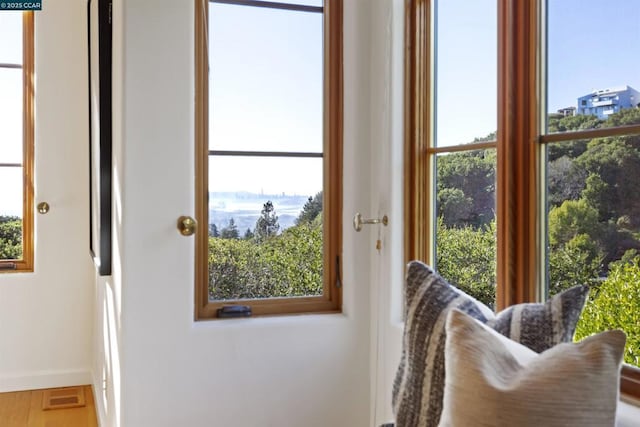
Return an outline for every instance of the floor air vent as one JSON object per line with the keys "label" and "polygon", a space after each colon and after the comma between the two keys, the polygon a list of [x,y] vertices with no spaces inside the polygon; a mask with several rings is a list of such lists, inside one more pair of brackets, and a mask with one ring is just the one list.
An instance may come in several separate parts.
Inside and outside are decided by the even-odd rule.
{"label": "floor air vent", "polygon": [[69,387],[45,390],[43,393],[43,410],[70,408],[81,407],[85,406],[84,388],[80,386],[81,387]]}

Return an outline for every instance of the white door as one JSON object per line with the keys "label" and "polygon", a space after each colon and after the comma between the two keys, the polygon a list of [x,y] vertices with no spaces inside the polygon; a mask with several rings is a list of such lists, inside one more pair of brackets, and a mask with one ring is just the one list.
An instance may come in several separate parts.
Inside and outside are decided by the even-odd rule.
{"label": "white door", "polygon": [[371,65],[371,141],[370,161],[371,203],[365,214],[375,218],[388,217],[388,225],[369,225],[367,236],[361,236],[366,242],[366,250],[370,257],[371,291],[371,375],[372,425],[376,426],[392,420],[391,405],[391,389],[401,350],[403,281],[404,273],[403,237],[403,102],[404,2],[400,0],[388,1],[381,0],[372,2]]}
{"label": "white door", "polygon": [[193,215],[193,195],[185,190],[193,187],[193,57],[193,14],[188,2],[134,0],[114,3],[115,113],[116,133],[114,148],[116,216],[113,283],[102,298],[116,309],[111,347],[98,349],[113,356],[113,375],[105,379],[109,392],[100,405],[107,425],[134,426],[208,426],[212,425],[309,427],[320,426],[366,427],[372,425],[372,366],[377,363],[371,350],[371,298],[378,266],[376,249],[371,246],[372,228],[358,236],[350,224],[356,210],[364,213],[379,202],[372,199],[377,187],[370,179],[377,174],[370,160],[380,158],[371,143],[376,130],[371,126],[379,111],[389,111],[371,91],[375,71],[371,71],[372,35],[378,31],[371,22],[378,8],[385,8],[384,0],[344,0],[344,153],[343,314],[290,316],[193,322],[193,241],[178,234],[174,224],[180,215]]}

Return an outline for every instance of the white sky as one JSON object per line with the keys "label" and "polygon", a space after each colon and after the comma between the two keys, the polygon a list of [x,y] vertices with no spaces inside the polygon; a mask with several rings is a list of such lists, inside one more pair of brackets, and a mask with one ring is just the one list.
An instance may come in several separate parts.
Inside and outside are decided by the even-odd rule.
{"label": "white sky", "polygon": [[474,141],[474,137],[485,136],[497,128],[497,0],[446,0],[437,2],[436,45],[436,146],[447,146]]}
{"label": "white sky", "polygon": [[[291,152],[322,152],[323,131],[322,14],[316,13],[218,4],[211,3],[209,28],[210,60],[210,150],[280,151]],[[210,191],[245,191],[269,194],[315,194],[322,189],[322,159],[278,158],[244,158],[214,157],[210,163]]]}

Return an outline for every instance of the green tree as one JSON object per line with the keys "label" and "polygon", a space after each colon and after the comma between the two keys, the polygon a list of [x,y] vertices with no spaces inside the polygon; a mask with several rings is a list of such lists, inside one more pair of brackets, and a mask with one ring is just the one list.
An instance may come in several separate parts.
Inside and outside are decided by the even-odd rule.
{"label": "green tree", "polygon": [[220,237],[224,239],[238,239],[239,237],[239,232],[236,224],[234,219],[230,218],[227,226],[222,229],[220,233]]}
{"label": "green tree", "polygon": [[262,241],[277,235],[280,227],[278,222],[278,218],[273,204],[271,201],[267,201],[263,206],[261,211],[261,215],[256,222],[254,233],[257,240]]}
{"label": "green tree", "polygon": [[583,234],[591,236],[598,228],[598,215],[597,210],[588,204],[583,198],[579,200],[566,200],[561,206],[552,208],[548,215],[549,229],[549,242],[552,248],[565,244],[578,235]]}
{"label": "green tree", "polygon": [[[496,153],[494,149],[476,150],[439,156],[437,160],[437,178],[438,216],[443,218],[444,223],[448,226],[470,225],[478,227],[488,224],[493,220],[495,209],[495,179]],[[455,207],[464,208],[464,212],[456,211]],[[452,213],[455,217],[449,217]]]}
{"label": "green tree", "polygon": [[447,226],[456,226],[461,227],[468,223],[472,215],[474,207],[474,202],[470,197],[466,197],[462,190],[458,188],[442,188],[437,195],[438,211],[441,218],[446,219]]}
{"label": "green tree", "polygon": [[255,237],[254,234],[250,228],[246,228],[248,229],[246,230],[243,238],[246,240],[249,240],[254,238]]}
{"label": "green tree", "polygon": [[603,256],[596,243],[586,234],[578,234],[566,243],[550,251],[549,256],[549,295],[552,296],[562,291],[577,285],[595,286],[598,282],[600,272],[603,266]]}
{"label": "green tree", "polygon": [[607,219],[609,211],[608,205],[611,192],[607,183],[603,181],[599,175],[592,173],[587,178],[585,187],[581,193],[582,197],[588,205],[596,209],[598,213],[598,219],[602,221]]}
{"label": "green tree", "polygon": [[574,116],[568,116],[559,118],[551,116],[548,121],[548,128],[549,132],[563,132],[581,130],[601,128],[605,122],[594,115],[576,115]]}
{"label": "green tree", "polygon": [[587,147],[589,140],[577,140],[575,141],[570,141],[557,143],[553,144],[549,144],[547,148],[547,158],[548,162],[552,162],[562,157],[567,157],[571,159],[574,159],[578,157],[587,150]]}
{"label": "green tree", "polygon": [[219,237],[219,235],[220,235],[217,227],[216,224],[212,223],[210,224],[209,225],[209,236],[212,237]]}
{"label": "green tree", "polygon": [[640,241],[636,238],[637,232],[627,229],[626,217],[622,217],[615,221],[611,220],[600,223],[597,239],[599,245],[602,249],[604,257],[602,262],[606,266],[622,258],[628,251],[640,249]]}
{"label": "green tree", "polygon": [[640,108],[633,108],[623,109],[616,113],[609,116],[609,118],[604,122],[603,127],[614,127],[627,125],[640,124]]}
{"label": "green tree", "polygon": [[621,262],[613,264],[608,277],[599,286],[592,288],[590,295],[576,329],[575,340],[580,340],[596,333],[612,329],[620,329],[626,332],[627,338],[624,357],[624,361],[640,367],[640,258],[636,258],[630,262]]}
{"label": "green tree", "polygon": [[463,227],[449,227],[444,224],[443,220],[439,218],[437,226],[437,244],[436,253],[437,257],[436,264],[438,272],[452,284],[490,307],[495,307],[496,259],[496,228],[495,221],[478,229],[469,226]]}
{"label": "green tree", "polygon": [[579,199],[585,186],[586,172],[582,169],[575,166],[575,159],[566,154],[548,163],[547,170],[547,175],[548,201],[551,207],[555,207],[560,205],[566,200],[575,200]]}
{"label": "green tree", "polygon": [[304,223],[309,223],[313,221],[322,211],[323,207],[323,192],[319,191],[314,197],[309,197],[296,221],[297,225]]}
{"label": "green tree", "polygon": [[22,258],[22,221],[19,217],[11,216],[0,216],[0,260],[14,259],[18,259]]}
{"label": "green tree", "polygon": [[576,159],[576,166],[584,170],[591,179],[591,188],[587,188],[588,201],[598,208],[600,221],[612,220],[615,222],[619,217],[626,215],[631,218],[634,226],[640,226],[640,198],[630,196],[636,194],[638,182],[640,182],[640,151],[629,144],[626,137],[597,138],[589,142],[587,151]]}
{"label": "green tree", "polygon": [[473,141],[475,143],[480,142],[484,142],[495,141],[497,138],[497,132],[493,131],[495,132],[492,132],[483,137],[475,137]]}
{"label": "green tree", "polygon": [[[588,115],[578,115],[574,116],[569,116],[560,118],[551,116],[548,120],[548,129],[549,133],[576,131],[581,130],[594,129],[602,127],[604,122],[596,116]],[[550,163],[564,156],[574,160],[587,150],[587,145],[590,140],[577,140],[575,141],[565,142],[548,145],[547,156]]]}

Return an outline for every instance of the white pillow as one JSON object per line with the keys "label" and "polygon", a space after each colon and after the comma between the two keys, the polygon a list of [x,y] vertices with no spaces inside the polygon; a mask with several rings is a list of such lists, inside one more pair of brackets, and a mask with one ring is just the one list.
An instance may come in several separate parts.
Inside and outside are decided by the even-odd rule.
{"label": "white pillow", "polygon": [[443,408],[439,426],[459,427],[470,426],[569,427],[614,426],[618,397],[620,370],[626,337],[622,331],[607,331],[585,339],[578,343],[562,343],[539,354],[501,335],[485,325],[459,310],[452,310],[448,316],[446,325],[445,366],[446,371]]}

